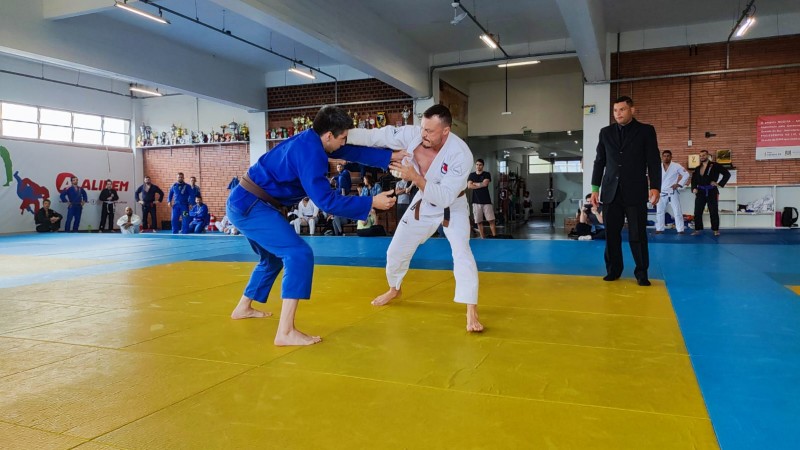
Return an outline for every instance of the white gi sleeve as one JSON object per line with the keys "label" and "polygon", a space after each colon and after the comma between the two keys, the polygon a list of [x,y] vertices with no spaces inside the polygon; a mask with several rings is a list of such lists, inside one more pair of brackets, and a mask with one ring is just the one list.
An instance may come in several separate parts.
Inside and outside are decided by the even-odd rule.
{"label": "white gi sleeve", "polygon": [[420,128],[416,126],[409,125],[400,127],[388,126],[372,129],[365,129],[357,128],[348,130],[348,144],[372,147],[389,148],[395,150],[407,150],[409,146],[417,140],[420,140],[421,133]]}
{"label": "white gi sleeve", "polygon": [[678,164],[678,170],[679,174],[681,177],[680,186],[682,187],[686,187],[690,184],[691,178],[691,177],[687,171],[682,165]]}
{"label": "white gi sleeve", "polygon": [[[430,203],[442,207],[448,207],[452,205],[459,196],[460,193],[466,189],[467,181],[472,165],[472,160],[465,161],[465,154],[459,152],[456,157],[449,161],[444,161],[448,166],[446,172],[439,182],[427,182],[423,192],[423,198]],[[437,168],[431,168],[432,171]]]}
{"label": "white gi sleeve", "polygon": [[137,215],[135,214],[133,214],[131,218],[131,222],[133,226],[139,226],[141,222],[141,218]]}

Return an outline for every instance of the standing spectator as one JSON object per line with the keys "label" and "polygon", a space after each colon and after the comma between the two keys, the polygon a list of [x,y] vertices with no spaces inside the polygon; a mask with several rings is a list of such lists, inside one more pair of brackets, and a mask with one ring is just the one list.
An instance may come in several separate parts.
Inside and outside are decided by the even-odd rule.
{"label": "standing spectator", "polygon": [[[592,178],[592,193],[590,199],[593,206],[597,207],[601,200],[606,232],[605,260],[607,275],[602,279],[612,282],[621,276],[623,269],[621,237],[626,216],[628,221],[629,243],[635,263],[634,274],[640,286],[647,286],[651,284],[648,278],[649,254],[646,229],[647,223],[647,201],[656,206],[659,201],[661,189],[661,171],[656,133],[652,125],[640,123],[633,117],[635,110],[631,97],[623,96],[614,101],[613,110],[616,123],[603,128],[600,132]],[[602,196],[599,194],[602,183]]]}
{"label": "standing spectator", "polygon": [[50,208],[52,202],[48,199],[44,199],[42,206],[37,212],[35,216],[36,232],[55,232],[59,231],[61,221],[63,216]]}
{"label": "standing spectator", "polygon": [[193,176],[190,179],[190,185],[191,191],[189,197],[189,205],[195,205],[195,198],[201,196],[200,186],[196,184],[197,178]]}
{"label": "standing spectator", "polygon": [[530,218],[530,211],[532,208],[532,204],[529,191],[525,191],[524,193],[523,202],[524,218],[525,222],[528,222]]}
{"label": "standing spectator", "polygon": [[60,196],[61,201],[68,204],[67,217],[65,225],[65,231],[70,231],[70,226],[72,225],[71,232],[78,232],[83,206],[88,200],[88,198],[85,190],[79,186],[79,182],[77,177],[72,177],[71,180],[72,186],[71,186],[63,191]]}
{"label": "standing spectator", "polygon": [[315,232],[316,222],[320,211],[308,197],[304,197],[298,205],[295,213],[297,217],[291,221],[296,233],[301,234],[301,225],[307,225],[309,228],[309,234],[314,236]]}
{"label": "standing spectator", "polygon": [[178,234],[179,230],[181,234],[187,234],[188,230],[189,222],[188,218],[189,214],[189,205],[188,200],[191,193],[191,188],[184,181],[184,174],[180,171],[177,175],[177,180],[170,189],[168,196],[168,204],[172,209],[171,221],[172,229],[172,234]]}
{"label": "standing spectator", "polygon": [[[189,217],[191,217],[191,221],[188,225],[188,233],[204,233],[208,226],[210,219],[208,208],[203,202],[201,195],[195,195],[195,204],[189,212]],[[186,216],[182,220],[187,221]]]}
{"label": "standing spectator", "polygon": [[113,187],[112,180],[108,179],[105,184],[105,188],[100,192],[99,199],[101,203],[101,216],[100,223],[98,228],[101,233],[104,231],[106,223],[108,225],[108,229],[113,232],[114,229],[113,224],[113,218],[115,210],[115,204],[119,199],[118,193]]}
{"label": "standing spectator", "polygon": [[134,214],[132,207],[125,207],[125,214],[117,220],[117,224],[120,228],[120,232],[123,234],[138,234],[140,231],[140,227],[142,220],[139,216]]}
{"label": "standing spectator", "polygon": [[467,187],[472,189],[472,204],[474,220],[478,228],[479,234],[481,239],[485,238],[483,226],[483,221],[488,220],[492,236],[496,237],[496,230],[495,217],[488,186],[491,184],[491,174],[483,170],[484,166],[484,159],[477,159],[475,165],[476,171],[470,174],[468,178]]}
{"label": "standing spectator", "polygon": [[709,159],[709,153],[705,150],[701,150],[699,154],[700,165],[694,169],[691,181],[692,191],[695,195],[694,222],[695,226],[695,230],[691,235],[699,235],[704,228],[703,221],[703,214],[706,204],[708,205],[712,230],[715,236],[720,236],[719,223],[720,223],[718,206],[719,192],[718,187],[724,187],[731,176],[730,172],[725,168]]}
{"label": "standing spectator", "polygon": [[408,208],[410,204],[411,198],[410,194],[411,190],[411,182],[405,180],[399,179],[395,186],[395,192],[397,196],[397,220],[399,221],[403,216]]}
{"label": "standing spectator", "polygon": [[158,229],[156,209],[156,196],[158,196],[158,203],[163,202],[164,192],[156,185],[152,184],[149,176],[145,176],[143,185],[138,188],[135,193],[135,200],[142,205],[143,215],[142,229],[149,229],[148,222],[148,216],[151,220],[150,226],[151,225],[153,229]]}
{"label": "standing spectator", "polygon": [[350,193],[352,186],[352,182],[350,173],[343,164],[340,163],[336,165],[337,172],[337,176],[335,177],[336,183],[336,188],[339,193],[344,196],[350,195]]}
{"label": "standing spectator", "polygon": [[657,210],[656,217],[656,230],[655,234],[660,234],[664,232],[665,228],[665,219],[667,204],[671,204],[675,220],[675,224],[678,234],[683,234],[685,225],[680,200],[680,194],[679,190],[690,183],[690,177],[688,173],[680,164],[672,162],[672,154],[670,150],[664,150],[662,153],[662,177],[661,198],[659,202],[656,206]]}

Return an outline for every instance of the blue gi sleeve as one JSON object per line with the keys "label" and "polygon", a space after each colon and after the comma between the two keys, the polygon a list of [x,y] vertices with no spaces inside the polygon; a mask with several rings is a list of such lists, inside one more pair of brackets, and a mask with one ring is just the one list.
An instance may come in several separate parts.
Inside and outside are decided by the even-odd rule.
{"label": "blue gi sleeve", "polygon": [[168,202],[172,202],[174,196],[178,196],[173,193],[174,189],[174,186],[169,189],[168,198]]}
{"label": "blue gi sleeve", "polygon": [[135,192],[135,201],[138,202],[140,201],[140,194],[142,193],[143,189],[143,188],[141,185]]}
{"label": "blue gi sleeve", "polygon": [[81,198],[84,202],[88,202],[88,197],[85,189],[81,189],[80,193],[81,197]]}
{"label": "blue gi sleeve", "polygon": [[347,161],[352,161],[372,167],[382,168],[387,169],[391,159],[392,152],[390,149],[350,145],[349,144],[342,147],[338,150],[330,154],[330,157],[336,159],[343,159]]}
{"label": "blue gi sleeve", "polygon": [[61,192],[60,197],[61,202],[67,202],[67,194],[68,190],[66,189]]}
{"label": "blue gi sleeve", "polygon": [[339,195],[336,190],[331,189],[329,181],[326,177],[328,169],[328,156],[323,152],[317,155],[312,155],[302,152],[288,152],[301,184],[308,196],[319,208],[328,213],[353,219],[365,219],[372,207],[372,197],[343,196]]}

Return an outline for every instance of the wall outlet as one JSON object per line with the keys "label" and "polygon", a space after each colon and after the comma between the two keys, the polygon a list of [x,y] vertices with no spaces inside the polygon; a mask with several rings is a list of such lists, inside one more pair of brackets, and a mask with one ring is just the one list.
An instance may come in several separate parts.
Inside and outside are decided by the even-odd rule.
{"label": "wall outlet", "polygon": [[688,147],[692,147],[693,143],[694,142],[690,139],[689,141],[688,139],[687,145]]}

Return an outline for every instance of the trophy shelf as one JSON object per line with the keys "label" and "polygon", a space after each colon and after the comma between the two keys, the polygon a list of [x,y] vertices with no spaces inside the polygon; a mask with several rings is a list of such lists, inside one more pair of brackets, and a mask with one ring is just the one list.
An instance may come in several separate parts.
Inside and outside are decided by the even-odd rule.
{"label": "trophy shelf", "polygon": [[153,149],[176,148],[195,147],[216,146],[220,146],[242,144],[249,144],[251,141],[230,141],[228,142],[220,142],[204,143],[186,144],[164,145],[147,146],[139,147],[135,147],[138,149]]}

